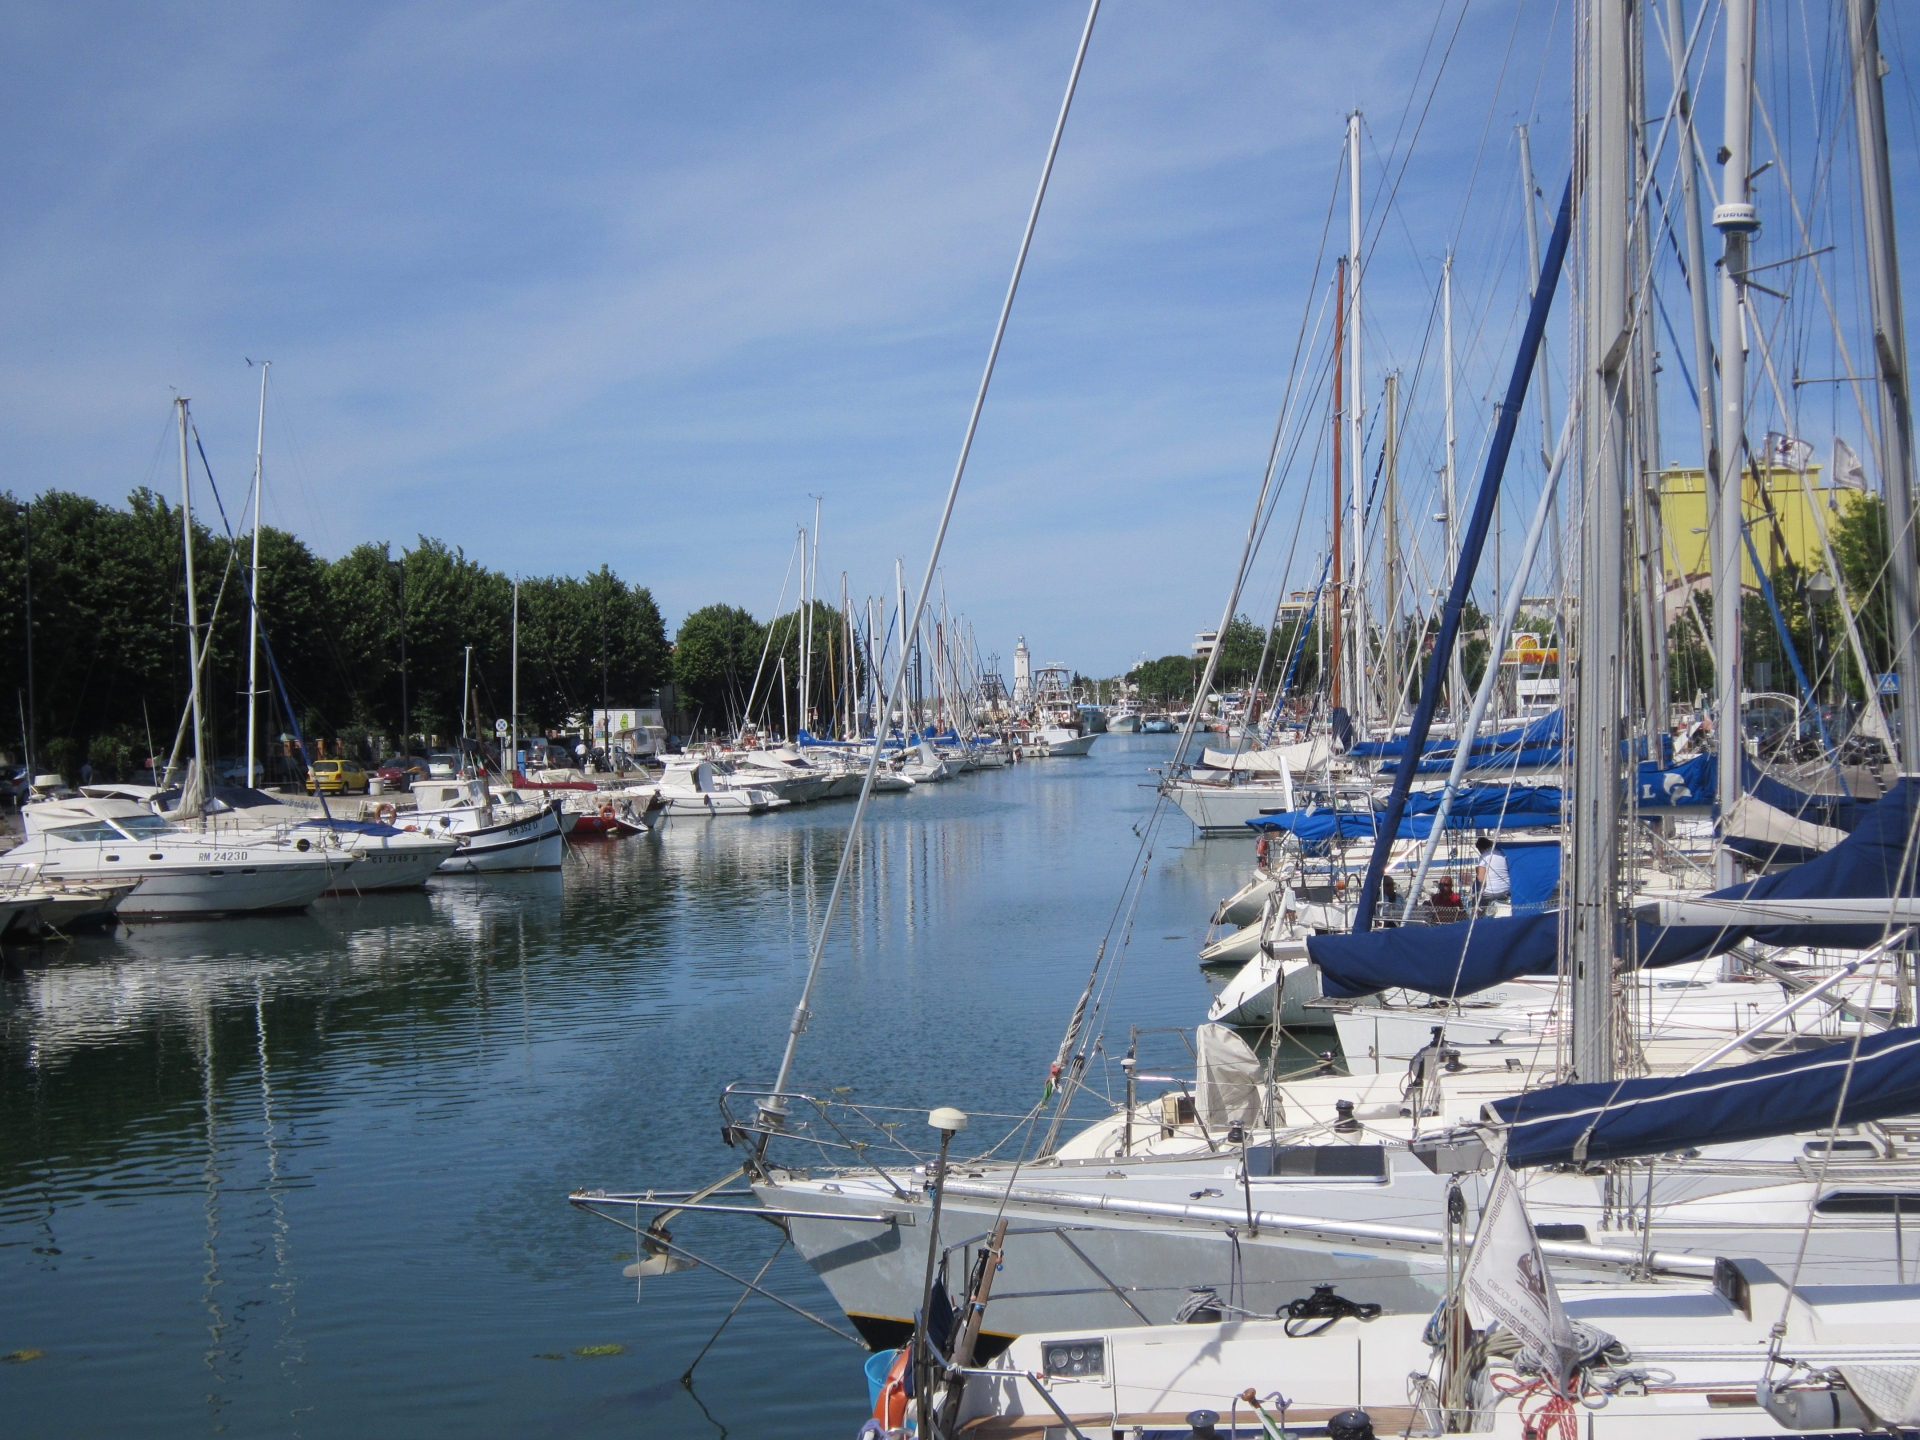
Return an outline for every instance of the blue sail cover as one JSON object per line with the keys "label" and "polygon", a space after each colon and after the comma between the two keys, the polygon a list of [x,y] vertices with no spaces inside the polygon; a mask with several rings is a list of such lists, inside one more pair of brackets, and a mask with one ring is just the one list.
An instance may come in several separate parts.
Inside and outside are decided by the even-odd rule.
{"label": "blue sail cover", "polygon": [[1399,987],[1446,998],[1468,995],[1527,974],[1553,974],[1557,968],[1559,911],[1554,911],[1440,925],[1421,925],[1382,929],[1359,934],[1314,935],[1307,938],[1308,955],[1321,971],[1323,995],[1333,998],[1353,998]]}
{"label": "blue sail cover", "polygon": [[[1321,968],[1324,994],[1348,998],[1399,987],[1453,999],[1522,976],[1554,973],[1558,963],[1557,911],[1550,914],[1483,918],[1457,924],[1308,937],[1308,955]],[[1909,852],[1909,838],[1920,797],[1920,780],[1904,777],[1880,802],[1868,808],[1848,838],[1823,855],[1787,870],[1712,893],[1712,898],[1794,899],[1813,898],[1881,899],[1920,896],[1920,846]],[[1623,923],[1617,953],[1636,955],[1641,968],[1658,968],[1718,955],[1749,939],[1768,945],[1863,949],[1882,941],[1887,927],[1867,925],[1789,925],[1661,928],[1635,923],[1630,938]]]}
{"label": "blue sail cover", "polygon": [[[1446,830],[1485,830],[1556,826],[1561,822],[1562,791],[1555,787],[1488,787],[1463,788],[1455,797],[1444,826]],[[1380,812],[1316,809],[1259,816],[1245,822],[1253,829],[1294,834],[1308,854],[1322,854],[1334,836],[1353,838],[1374,836]],[[1442,792],[1432,791],[1410,796],[1396,837],[1422,840],[1431,835]]]}
{"label": "blue sail cover", "polygon": [[1710,1143],[1728,1143],[1853,1124],[1920,1111],[1920,1028],[1904,1027],[1869,1036],[1857,1044],[1843,1040],[1813,1051],[1689,1075],[1553,1086],[1491,1102],[1487,1109],[1508,1125],[1507,1160],[1516,1167],[1588,1162],[1674,1152]]}
{"label": "blue sail cover", "polygon": [[1803,792],[1762,773],[1751,761],[1743,756],[1742,781],[1744,790],[1762,802],[1797,819],[1825,827],[1852,832],[1875,803],[1850,796],[1817,795]]}
{"label": "blue sail cover", "polygon": [[1638,766],[1636,807],[1642,811],[1683,806],[1712,806],[1715,802],[1717,787],[1717,757],[1712,753],[1692,758],[1670,767],[1663,767],[1654,760],[1641,761]]}
{"label": "blue sail cover", "polygon": [[[1557,709],[1549,714],[1522,727],[1507,730],[1494,735],[1476,737],[1469,753],[1471,759],[1499,751],[1518,751],[1560,745],[1564,731],[1563,711]],[[1367,741],[1354,744],[1348,753],[1361,758],[1399,758],[1406,753],[1407,739],[1403,736],[1381,741]],[[1458,749],[1453,740],[1443,739],[1423,747],[1422,762],[1444,758],[1449,766]]]}

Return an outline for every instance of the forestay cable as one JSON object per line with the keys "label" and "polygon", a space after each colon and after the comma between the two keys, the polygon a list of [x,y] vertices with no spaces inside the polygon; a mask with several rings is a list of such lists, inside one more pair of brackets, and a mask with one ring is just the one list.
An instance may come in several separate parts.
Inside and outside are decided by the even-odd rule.
{"label": "forestay cable", "polygon": [[776,1129],[785,1113],[784,1093],[791,1073],[799,1040],[807,1025],[811,997],[818,978],[825,947],[856,846],[878,768],[884,729],[891,727],[891,716],[904,688],[909,650],[904,638],[916,632],[923,615],[1037,223],[1101,2],[1091,2],[1072,68],[969,419],[910,622],[902,626],[902,653],[889,686],[880,723],[876,725],[869,762],[819,928],[815,934],[802,993],[793,1013],[788,1038],[771,1097],[760,1106],[764,1125]]}

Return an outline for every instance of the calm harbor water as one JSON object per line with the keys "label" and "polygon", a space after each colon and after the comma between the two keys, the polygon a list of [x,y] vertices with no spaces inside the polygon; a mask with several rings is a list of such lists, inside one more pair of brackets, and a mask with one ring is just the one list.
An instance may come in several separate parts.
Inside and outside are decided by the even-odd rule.
{"label": "calm harbor water", "polygon": [[[8,1435],[491,1436],[854,1435],[866,1404],[859,1349],[762,1299],[749,1299],[685,1388],[678,1380],[740,1291],[706,1268],[647,1281],[636,1304],[630,1236],[565,1204],[574,1186],[688,1188],[727,1171],[715,1097],[730,1080],[771,1078],[851,807],[834,803],[772,818],[670,823],[659,836],[574,848],[562,874],[435,882],[424,894],[323,902],[299,918],[143,927],[43,951],[9,951],[0,990],[0,1356],[0,1409]],[[796,1079],[803,1089],[850,1084],[864,1101],[1002,1113],[1032,1105],[1130,866],[1170,737],[1105,736],[1089,759],[1034,763],[877,799],[861,879],[833,945]],[[1194,1024],[1208,996],[1194,959],[1211,905],[1237,883],[1251,846],[1195,840],[1178,814],[1164,828],[1117,984],[1110,1048],[1123,1050],[1127,1025]],[[725,1268],[751,1276],[774,1250],[778,1232],[761,1221],[698,1216],[678,1223],[676,1237]],[[823,1286],[788,1251],[763,1282],[796,1303],[844,1324]]]}

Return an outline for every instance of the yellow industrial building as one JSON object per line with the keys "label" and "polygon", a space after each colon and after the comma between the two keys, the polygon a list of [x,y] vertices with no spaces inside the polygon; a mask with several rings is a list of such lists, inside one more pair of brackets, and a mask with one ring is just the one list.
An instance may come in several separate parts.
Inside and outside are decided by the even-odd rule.
{"label": "yellow industrial building", "polygon": [[[1753,546],[1770,575],[1790,561],[1803,573],[1824,567],[1819,525],[1824,524],[1829,537],[1842,517],[1867,499],[1866,490],[1822,487],[1820,466],[1812,465],[1805,471],[1783,467],[1744,473],[1743,508]],[[1703,469],[1674,467],[1661,472],[1660,496],[1665,572],[1669,586],[1704,581],[1711,574],[1706,498],[1706,478]],[[1742,554],[1742,585],[1758,589],[1751,554]]]}

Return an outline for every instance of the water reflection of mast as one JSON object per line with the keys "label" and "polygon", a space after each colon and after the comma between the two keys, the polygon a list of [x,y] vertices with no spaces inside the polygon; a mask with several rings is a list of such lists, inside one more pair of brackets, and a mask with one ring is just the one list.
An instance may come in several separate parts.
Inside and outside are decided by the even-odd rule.
{"label": "water reflection of mast", "polygon": [[218,1243],[220,1231],[219,1151],[213,1074],[214,1050],[211,1003],[202,995],[199,1003],[201,1064],[206,1155],[203,1173],[205,1191],[206,1267],[203,1277],[203,1305],[209,1316],[209,1341],[203,1361],[217,1384],[207,1397],[216,1416],[226,1403],[218,1388],[225,1378],[219,1367],[228,1325],[217,1294],[222,1283]]}
{"label": "water reflection of mast", "polygon": [[282,1374],[298,1389],[298,1366],[304,1361],[304,1347],[294,1329],[297,1314],[295,1288],[290,1269],[290,1224],[284,1206],[268,1052],[264,1026],[264,984],[256,978],[255,989],[256,1056],[261,1102],[263,1142],[267,1153],[268,1189],[274,1240],[275,1276],[273,1287],[280,1302],[281,1326]]}

